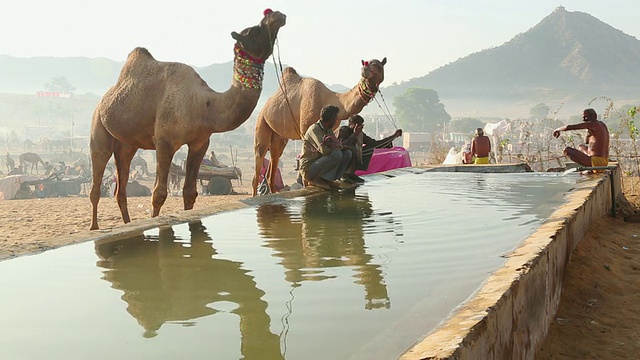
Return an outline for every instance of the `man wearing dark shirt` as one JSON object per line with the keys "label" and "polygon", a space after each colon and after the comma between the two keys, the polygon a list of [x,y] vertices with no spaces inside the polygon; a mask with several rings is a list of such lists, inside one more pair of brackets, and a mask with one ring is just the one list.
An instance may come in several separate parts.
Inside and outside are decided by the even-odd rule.
{"label": "man wearing dark shirt", "polygon": [[[367,170],[375,148],[393,148],[393,140],[402,135],[402,130],[398,129],[393,135],[380,140],[376,140],[368,136],[363,132],[364,120],[360,115],[352,115],[349,120],[348,125],[342,126],[337,130],[339,139],[341,140],[343,146],[351,150],[352,154],[352,159],[343,176],[345,178],[353,182],[361,183],[365,181],[355,174],[355,170]],[[358,153],[359,148],[361,148],[361,157]]]}

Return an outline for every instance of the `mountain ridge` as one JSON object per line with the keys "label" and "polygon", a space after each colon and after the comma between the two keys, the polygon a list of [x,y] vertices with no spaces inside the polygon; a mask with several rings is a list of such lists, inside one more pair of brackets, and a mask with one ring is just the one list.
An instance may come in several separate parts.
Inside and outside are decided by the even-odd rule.
{"label": "mountain ridge", "polygon": [[[584,107],[592,99],[599,96],[637,100],[636,79],[640,78],[640,40],[601,21],[589,14],[578,11],[569,12],[563,7],[558,7],[529,30],[518,34],[503,44],[473,53],[429,72],[425,75],[394,85],[382,85],[381,90],[387,99],[392,99],[411,87],[421,87],[435,89],[449,112],[458,116],[509,116],[524,115],[534,105],[540,102],[558,106]],[[18,93],[31,94],[44,89],[44,84],[55,77],[64,76],[77,88],[77,93],[92,93],[100,96],[116,82],[123,63],[105,58],[65,57],[42,57],[22,58],[0,55],[0,86],[0,93]],[[220,92],[226,91],[231,84],[233,62],[229,62],[201,67],[192,66],[213,90]],[[265,66],[264,88],[257,110],[277,88],[278,82],[275,66],[268,62]],[[352,88],[339,84],[329,86],[335,91],[344,92]],[[364,113],[378,112],[377,107],[365,107]]]}
{"label": "mountain ridge", "polygon": [[589,100],[599,96],[622,97],[633,95],[637,80],[640,76],[640,41],[584,12],[569,12],[563,7],[559,7],[528,31],[516,35],[504,44],[477,52],[440,67],[421,77],[412,79],[399,85],[387,87],[386,92],[393,98],[412,86],[436,89],[446,107],[468,108],[468,113],[477,113],[473,106],[465,106],[465,102],[471,100],[477,107],[485,99],[492,102],[494,106],[509,106],[515,103],[529,103],[533,105],[537,102],[552,102],[586,106]]}

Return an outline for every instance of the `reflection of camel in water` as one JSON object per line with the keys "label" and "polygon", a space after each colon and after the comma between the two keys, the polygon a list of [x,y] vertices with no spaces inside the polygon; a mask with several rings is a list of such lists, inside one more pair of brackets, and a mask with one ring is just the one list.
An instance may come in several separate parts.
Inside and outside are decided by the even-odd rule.
{"label": "reflection of camel in water", "polygon": [[26,174],[28,168],[27,164],[30,164],[30,173],[33,174],[35,167],[35,173],[38,174],[38,165],[40,162],[43,166],[43,168],[47,166],[38,154],[30,152],[20,154],[19,159],[19,167],[23,168]]}
{"label": "reflection of camel in water", "polygon": [[92,219],[90,229],[97,229],[97,207],[100,197],[100,184],[106,163],[113,154],[117,170],[116,198],[124,223],[131,222],[127,207],[126,188],[131,160],[138,149],[156,149],[156,179],[152,199],[153,209],[152,216],[158,216],[167,196],[167,184],[170,164],[174,154],[182,145],[187,144],[189,148],[183,192],[184,209],[189,210],[193,208],[197,195],[196,182],[200,165],[209,146],[210,134],[234,130],[247,120],[255,108],[261,93],[264,70],[264,61],[271,55],[278,31],[286,23],[286,15],[268,10],[259,25],[243,30],[240,34],[232,32],[235,43],[234,73],[230,89],[221,94],[211,89],[192,67],[180,63],[156,61],[145,48],[136,48],[129,55],[123,67],[116,85],[109,89],[95,109],[92,121],[90,146],[92,160],[93,180],[90,198],[92,205]]}
{"label": "reflection of camel in water", "polygon": [[190,247],[183,246],[186,240],[176,238],[172,228],[161,229],[158,240],[152,241],[141,236],[119,241],[96,242],[96,252],[100,259],[96,265],[104,269],[103,279],[109,281],[114,289],[123,291],[122,299],[127,303],[127,310],[145,330],[144,337],[155,337],[165,322],[182,322],[187,326],[198,325],[195,319],[208,316],[215,316],[218,312],[212,304],[219,302],[231,302],[238,306],[232,312],[240,319],[241,351],[244,359],[282,359],[279,337],[271,332],[267,304],[262,298],[266,294],[257,287],[254,279],[242,263],[216,258],[216,252],[202,222],[189,223]]}
{"label": "reflection of camel in water", "polygon": [[346,93],[335,93],[317,79],[300,77],[293,68],[289,67],[284,69],[282,77],[283,86],[267,100],[257,119],[254,140],[255,165],[254,177],[252,182],[253,196],[256,195],[263,159],[269,150],[271,159],[266,178],[271,193],[277,192],[276,181],[276,170],[281,156],[289,139],[300,139],[311,125],[320,119],[321,109],[327,105],[336,105],[340,110],[334,130],[340,125],[340,121],[360,112],[374,97],[384,79],[384,66],[387,62],[385,57],[382,61],[372,60],[368,62],[362,61],[361,78],[358,84]]}
{"label": "reflection of camel in water", "polygon": [[261,234],[266,240],[266,246],[276,251],[275,255],[282,258],[281,264],[286,268],[285,279],[294,284],[306,281],[320,281],[331,277],[321,273],[309,275],[309,269],[318,269],[343,266],[353,268],[356,273],[357,282],[365,287],[365,309],[390,308],[390,301],[380,266],[372,263],[373,256],[366,253],[363,230],[363,224],[373,213],[368,199],[360,197],[322,196],[305,197],[300,221],[293,221],[290,211],[285,204],[263,204],[257,208],[257,219]]}

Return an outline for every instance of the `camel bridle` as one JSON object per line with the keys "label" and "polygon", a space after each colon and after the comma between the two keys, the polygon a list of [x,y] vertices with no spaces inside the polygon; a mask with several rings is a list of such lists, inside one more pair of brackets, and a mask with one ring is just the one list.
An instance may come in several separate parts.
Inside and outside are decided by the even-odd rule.
{"label": "camel bridle", "polygon": [[359,95],[362,101],[366,104],[370,103],[374,98],[376,94],[377,91],[372,90],[369,84],[364,77],[363,77],[359,83],[358,90]]}
{"label": "camel bridle", "polygon": [[235,57],[234,60],[234,79],[241,83],[244,87],[254,89],[262,89],[262,84],[264,76],[264,60],[252,56],[242,49],[239,44],[236,44],[234,48]]}

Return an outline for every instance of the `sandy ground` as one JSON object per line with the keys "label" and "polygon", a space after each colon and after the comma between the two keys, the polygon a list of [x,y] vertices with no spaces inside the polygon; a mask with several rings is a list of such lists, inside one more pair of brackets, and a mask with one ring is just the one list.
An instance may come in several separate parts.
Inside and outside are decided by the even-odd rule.
{"label": "sandy ground", "polygon": [[[91,218],[91,204],[88,197],[84,195],[76,196],[0,201],[0,261],[22,255],[42,251],[60,246],[65,244],[61,236],[86,232],[88,235]],[[194,206],[194,210],[226,204],[251,197],[250,181],[243,181],[241,186],[237,180],[232,180],[234,195],[199,195]],[[113,229],[123,224],[120,212],[114,197],[104,197],[100,199],[98,210],[98,223],[101,230]],[[152,210],[152,204],[150,196],[128,198],[128,207],[131,221],[150,218]],[[183,200],[181,196],[169,196],[161,209],[160,215],[179,213],[183,211]],[[152,189],[153,180],[141,180],[140,183]]]}
{"label": "sandy ground", "polygon": [[[640,284],[640,224],[629,223],[606,216],[593,224],[585,239],[580,242],[571,260],[559,310],[548,336],[536,358],[541,359],[638,359],[640,355],[640,302],[637,295]],[[66,244],[63,236],[89,231],[91,207],[87,196],[71,197],[0,201],[0,261],[27,254],[42,251]],[[234,181],[233,186],[238,195],[210,196],[198,196],[194,209],[220,205],[250,197],[249,181],[245,181],[242,185]],[[99,224],[102,229],[114,228],[122,225],[119,211],[113,198],[102,198],[99,207]],[[151,197],[132,197],[127,200],[132,221],[150,217]],[[168,197],[160,214],[170,214],[182,211],[182,197]],[[637,197],[627,195],[627,200],[636,205],[640,203]]]}

